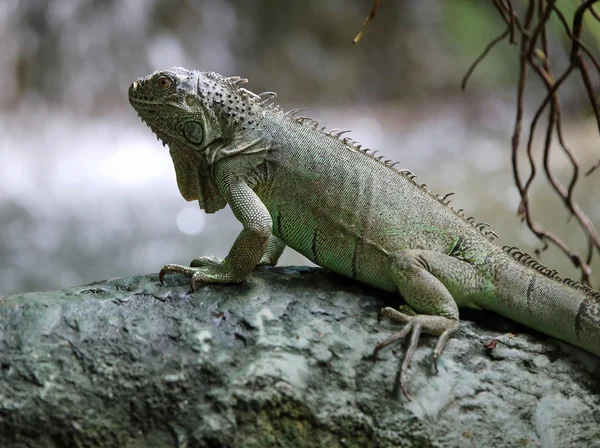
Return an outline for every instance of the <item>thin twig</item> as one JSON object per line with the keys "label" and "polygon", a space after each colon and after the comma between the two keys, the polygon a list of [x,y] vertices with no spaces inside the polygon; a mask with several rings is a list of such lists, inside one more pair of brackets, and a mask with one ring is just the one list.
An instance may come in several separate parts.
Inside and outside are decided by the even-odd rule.
{"label": "thin twig", "polygon": [[382,0],[374,0],[374,4],[370,13],[363,24],[359,32],[352,42],[353,44],[357,44],[361,39],[366,29],[369,24],[375,17],[377,13],[379,7]]}
{"label": "thin twig", "polygon": [[[558,94],[567,79],[578,70],[600,131],[600,107],[588,65],[600,75],[600,62],[581,39],[585,13],[589,11],[595,19],[600,21],[600,15],[593,9],[593,5],[600,0],[583,0],[574,13],[572,27],[556,5],[556,0],[525,0],[526,6],[523,22],[513,7],[512,0],[491,0],[492,4],[506,25],[506,29],[489,43],[468,69],[460,84],[463,90],[475,69],[494,47],[508,36],[511,44],[517,43],[517,33],[520,37],[519,68],[515,121],[511,142],[511,162],[514,180],[521,198],[517,213],[543,244],[535,253],[545,250],[550,242],[566,254],[581,272],[582,282],[589,285],[591,271],[590,264],[595,251],[600,251],[600,236],[589,218],[574,200],[574,192],[580,176],[580,165],[572,149],[567,145],[562,128],[562,110]],[[587,240],[587,254],[585,258],[570,249],[564,241],[534,221],[529,202],[529,190],[537,175],[536,159],[533,152],[536,128],[549,104],[548,117],[543,147],[543,163],[544,173],[554,191],[585,233]],[[528,85],[528,75],[530,70],[540,77],[546,90],[544,98],[538,107],[530,123],[526,149],[530,172],[524,184],[521,177],[519,159],[520,142],[523,127],[525,92]],[[567,67],[558,79],[554,78],[546,29],[553,13],[557,16],[572,44]],[[551,167],[553,140],[556,135],[561,149],[567,157],[574,171],[567,186],[563,185]],[[381,0],[375,0],[372,9],[353,43],[357,43],[362,37],[367,26],[376,16]],[[600,167],[600,160],[586,172],[586,176]]]}
{"label": "thin twig", "polygon": [[[600,65],[594,54],[589,50],[581,39],[584,12],[588,10],[595,13],[590,7],[599,0],[587,0],[582,2],[574,15],[572,28],[553,0],[527,0],[523,24],[514,9],[511,0],[491,0],[507,27],[503,34],[491,41],[482,54],[471,66],[463,79],[462,88],[473,70],[487,54],[490,49],[514,30],[520,34],[519,78],[517,89],[516,117],[512,139],[512,164],[514,180],[521,197],[518,214],[527,224],[530,229],[542,242],[543,246],[537,253],[546,249],[549,241],[564,252],[581,271],[583,283],[589,284],[591,271],[590,265],[595,249],[600,251],[600,238],[593,224],[574,200],[574,193],[580,174],[579,162],[565,140],[562,128],[562,113],[558,93],[561,87],[574,72],[579,71],[584,86],[600,129],[600,114],[586,57],[600,74]],[[533,221],[529,201],[529,190],[537,174],[537,167],[533,151],[536,127],[548,104],[550,106],[543,148],[543,161],[544,173],[554,191],[558,195],[584,232],[587,238],[587,254],[585,258],[573,251],[558,237]],[[518,158],[519,154],[524,112],[524,98],[527,85],[529,68],[540,77],[546,90],[546,95],[536,111],[530,124],[526,149],[530,172],[526,182],[522,183]],[[552,13],[556,14],[571,42],[570,64],[556,80],[552,71],[547,34],[547,27]],[[560,147],[568,158],[574,172],[567,186],[563,185],[553,171],[551,166],[552,142],[556,134]],[[586,175],[600,166],[599,162],[588,171]]]}
{"label": "thin twig", "polygon": [[570,39],[579,46],[580,49],[583,50],[586,55],[592,62],[600,75],[600,62],[589,49],[581,40],[578,35],[573,34],[573,33],[570,29],[568,22],[564,16],[561,11],[554,7],[554,12],[562,23],[569,38]]}
{"label": "thin twig", "polygon": [[[521,211],[528,210],[528,196],[522,184],[518,164],[518,152],[522,127],[522,123],[524,107],[524,94],[527,77],[527,70],[528,66],[526,62],[529,37],[529,28],[533,19],[534,7],[534,2],[530,0],[527,10],[525,19],[524,30],[521,35],[520,72],[517,93],[517,104],[516,119],[512,139],[512,155],[511,159],[515,183],[520,193],[522,200],[518,213],[521,218],[527,217],[527,214]],[[535,165],[532,165],[532,170],[535,170]],[[506,0],[510,3],[511,0]]]}
{"label": "thin twig", "polygon": [[511,30],[510,41],[511,44],[516,44],[516,41],[514,37],[514,24],[515,22],[513,9],[512,4],[509,0],[508,2],[508,6],[510,21],[510,26]]}
{"label": "thin twig", "polygon": [[600,16],[595,10],[592,4],[589,8],[589,10],[592,15],[596,20],[600,21]]}
{"label": "thin twig", "polygon": [[500,14],[507,25],[508,26],[513,26],[514,28],[514,24],[512,15],[509,11],[504,8],[506,8],[503,2],[505,0],[492,0],[493,4],[496,8]]}
{"label": "thin twig", "polygon": [[466,89],[466,85],[471,75],[477,66],[486,56],[492,48],[507,37],[511,31],[510,26],[499,36],[490,42],[483,51],[480,55],[473,63],[468,70],[463,79],[461,83],[461,88],[463,91]]}

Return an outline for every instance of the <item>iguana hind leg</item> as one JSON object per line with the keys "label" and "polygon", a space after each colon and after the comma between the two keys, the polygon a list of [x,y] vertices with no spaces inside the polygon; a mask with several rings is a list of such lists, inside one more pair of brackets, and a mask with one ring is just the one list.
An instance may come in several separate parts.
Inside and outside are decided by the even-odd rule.
{"label": "iguana hind leg", "polygon": [[374,352],[374,358],[379,351],[411,333],[410,341],[401,368],[399,378],[400,387],[407,398],[410,398],[407,389],[407,372],[421,332],[439,337],[433,353],[434,366],[437,372],[437,361],[447,341],[459,328],[459,315],[457,302],[466,304],[475,296],[484,292],[484,280],[471,264],[439,252],[420,250],[405,250],[390,255],[390,270],[391,278],[410,307],[403,307],[403,312],[388,307],[381,310],[380,316],[385,316],[405,324],[402,330],[376,346]]}

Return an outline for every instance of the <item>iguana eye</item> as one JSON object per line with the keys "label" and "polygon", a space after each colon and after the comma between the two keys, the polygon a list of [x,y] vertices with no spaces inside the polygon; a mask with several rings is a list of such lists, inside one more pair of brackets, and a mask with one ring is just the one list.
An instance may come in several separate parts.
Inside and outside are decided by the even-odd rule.
{"label": "iguana eye", "polygon": [[193,121],[185,123],[183,131],[184,135],[191,143],[198,144],[202,143],[203,137],[203,131],[202,127],[200,123]]}
{"label": "iguana eye", "polygon": [[169,88],[172,84],[172,83],[171,79],[166,76],[160,76],[156,81],[157,86],[164,89]]}

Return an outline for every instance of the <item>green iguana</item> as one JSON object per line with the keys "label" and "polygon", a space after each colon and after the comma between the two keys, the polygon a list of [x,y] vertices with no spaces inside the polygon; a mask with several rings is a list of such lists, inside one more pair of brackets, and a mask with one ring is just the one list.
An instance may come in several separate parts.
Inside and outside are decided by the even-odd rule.
{"label": "green iguana", "polygon": [[213,213],[228,205],[244,227],[224,260],[204,256],[193,260],[190,267],[167,263],[160,272],[161,283],[166,273],[181,273],[191,276],[192,289],[205,282],[222,283],[242,282],[258,265],[275,265],[286,244],[318,265],[380,289],[401,294],[407,305],[399,311],[386,306],[380,314],[405,324],[401,331],[375,347],[375,356],[380,349],[411,333],[409,345],[401,368],[400,384],[407,397],[406,374],[421,332],[440,337],[432,355],[435,364],[447,341],[459,328],[459,307],[490,310],[600,356],[600,293],[539,264],[535,259],[515,248],[495,245],[495,233],[450,206],[448,201],[417,182],[411,171],[394,168],[394,163],[375,156],[341,131],[320,129],[318,121],[298,115],[298,109],[284,113],[270,102],[276,95],[271,92],[257,95],[239,86],[248,80],[174,67],[136,80],[129,89],[129,100],[139,115],[170,150],[181,195],[188,201],[197,200],[206,213]]}

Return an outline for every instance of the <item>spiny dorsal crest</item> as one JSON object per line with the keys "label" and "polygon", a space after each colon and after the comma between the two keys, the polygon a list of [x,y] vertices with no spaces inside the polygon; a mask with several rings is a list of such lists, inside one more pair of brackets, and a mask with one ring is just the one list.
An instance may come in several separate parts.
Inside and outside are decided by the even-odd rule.
{"label": "spiny dorsal crest", "polygon": [[562,278],[557,271],[549,268],[543,265],[532,256],[520,250],[519,248],[510,246],[504,246],[503,250],[525,266],[532,268],[541,274],[547,277],[562,283],[586,294],[587,297],[596,301],[600,302],[600,292],[597,291],[575,280],[568,278]]}
{"label": "spiny dorsal crest", "polygon": [[295,116],[305,108],[293,109],[285,113],[277,105],[272,102],[278,95],[274,92],[265,92],[258,94],[249,91],[239,86],[246,83],[247,79],[236,76],[227,78],[223,78],[231,89],[242,92],[248,100],[274,113],[278,112],[289,119],[304,126],[308,126],[315,130],[321,132],[326,136],[338,140],[348,148],[352,150],[357,151],[375,160],[388,168],[405,177],[426,193],[433,197],[446,207],[453,211],[456,216],[469,224],[483,235],[491,241],[499,237],[496,233],[490,229],[485,228],[490,226],[486,223],[479,223],[474,218],[465,216],[462,210],[455,210],[447,198],[454,193],[448,194],[442,197],[434,193],[428,188],[426,184],[420,184],[416,182],[417,177],[410,171],[406,169],[398,169],[394,167],[399,163],[390,159],[385,159],[385,156],[375,156],[379,151],[361,147],[360,142],[343,135],[352,131],[334,129],[328,130],[324,127],[319,128],[320,122],[308,116]]}
{"label": "spiny dorsal crest", "polygon": [[269,102],[273,100],[277,97],[277,93],[273,92],[263,92],[259,94],[258,95],[258,96],[260,100],[260,104],[264,106],[266,106]]}
{"label": "spiny dorsal crest", "polygon": [[293,109],[289,111],[284,113],[284,115],[289,117],[293,117],[298,113],[305,110],[305,108],[296,108],[298,109]]}
{"label": "spiny dorsal crest", "polygon": [[238,87],[242,84],[244,84],[248,82],[248,79],[246,78],[242,78],[238,76],[232,76],[225,79],[233,86]]}

